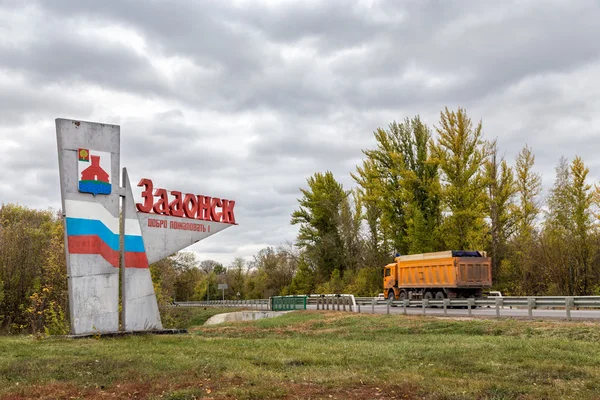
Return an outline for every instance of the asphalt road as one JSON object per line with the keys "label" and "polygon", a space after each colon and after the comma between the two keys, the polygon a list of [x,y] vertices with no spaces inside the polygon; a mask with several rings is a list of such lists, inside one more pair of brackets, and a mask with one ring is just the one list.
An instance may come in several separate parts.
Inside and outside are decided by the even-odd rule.
{"label": "asphalt road", "polygon": [[[534,309],[532,314],[534,319],[539,318],[566,319],[566,310]],[[572,319],[587,320],[596,319],[600,319],[600,310],[571,310],[571,315]],[[500,317],[528,318],[528,310],[525,308],[512,308],[506,307],[500,309]],[[495,307],[489,308],[485,307],[471,309],[471,316],[476,317],[487,317],[496,318],[496,311]],[[464,317],[469,317],[468,309],[447,309],[447,316]],[[426,315],[431,315],[444,316],[444,312],[442,308],[425,308]],[[407,307],[407,314],[416,315],[423,315],[423,309],[420,307]],[[387,314],[387,305],[376,305],[373,310],[377,314]],[[401,307],[390,307],[390,314],[403,314],[405,308]],[[361,313],[372,313],[372,305],[360,305]],[[307,305],[308,309],[316,310],[316,305]]]}

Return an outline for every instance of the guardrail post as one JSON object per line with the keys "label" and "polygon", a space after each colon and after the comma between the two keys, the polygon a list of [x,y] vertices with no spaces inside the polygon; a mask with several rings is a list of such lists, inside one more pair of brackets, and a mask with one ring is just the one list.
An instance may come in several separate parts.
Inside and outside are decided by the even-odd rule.
{"label": "guardrail post", "polygon": [[533,315],[532,311],[534,306],[535,308],[535,298],[528,298],[527,301],[528,311],[528,315],[529,319],[533,319]]}
{"label": "guardrail post", "polygon": [[357,310],[360,315],[361,312],[360,303],[357,303]]}
{"label": "guardrail post", "polygon": [[409,302],[409,300],[408,299],[404,299],[403,302],[403,315],[407,315],[407,309]]}
{"label": "guardrail post", "polygon": [[500,306],[503,305],[503,299],[501,298],[497,298],[495,299],[496,313],[496,317],[499,318],[500,318]]}
{"label": "guardrail post", "polygon": [[316,302],[316,309],[319,310],[320,308],[319,309],[320,303],[320,297],[317,297]]}
{"label": "guardrail post", "polygon": [[471,316],[472,314],[472,307],[474,304],[474,300],[473,298],[469,298],[467,299],[468,315]]}
{"label": "guardrail post", "polygon": [[443,303],[444,315],[447,315],[447,309],[449,305],[450,299],[445,299],[447,298],[443,299]]}
{"label": "guardrail post", "polygon": [[568,321],[571,321],[571,309],[574,305],[574,299],[571,297],[567,297],[566,299],[565,297],[565,302],[567,318]]}
{"label": "guardrail post", "polygon": [[424,298],[423,300],[422,298],[422,306],[423,314],[425,317],[426,313],[426,308],[427,308],[429,303],[429,299]]}
{"label": "guardrail post", "polygon": [[342,300],[342,305],[344,313],[346,310],[346,298],[344,297],[340,297],[340,300]]}
{"label": "guardrail post", "polygon": [[388,300],[386,304],[387,312],[388,316],[390,313],[390,306],[391,300]]}
{"label": "guardrail post", "polygon": [[377,299],[373,298],[371,303],[372,313],[373,315],[375,312],[375,306],[376,300]]}

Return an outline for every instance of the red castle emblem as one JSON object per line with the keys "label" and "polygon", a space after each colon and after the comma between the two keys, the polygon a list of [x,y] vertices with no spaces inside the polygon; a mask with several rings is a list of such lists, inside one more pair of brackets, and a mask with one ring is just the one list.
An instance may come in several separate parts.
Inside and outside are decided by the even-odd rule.
{"label": "red castle emblem", "polygon": [[[106,166],[110,167],[110,153],[96,151],[85,149],[78,149],[79,177],[79,183],[78,187],[80,192],[87,193],[91,193],[95,195],[100,194],[106,195],[111,193],[110,174],[105,170]],[[105,168],[102,167],[104,163]]]}

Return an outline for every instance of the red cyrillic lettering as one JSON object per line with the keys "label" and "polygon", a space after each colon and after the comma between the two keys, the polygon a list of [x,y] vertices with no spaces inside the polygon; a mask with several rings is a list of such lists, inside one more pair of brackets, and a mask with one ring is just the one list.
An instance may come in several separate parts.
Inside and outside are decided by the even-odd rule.
{"label": "red cyrillic lettering", "polygon": [[185,216],[185,217],[194,219],[195,218],[198,211],[198,201],[196,195],[186,194],[184,199],[183,202],[183,209]]}
{"label": "red cyrillic lettering", "polygon": [[154,196],[159,197],[160,197],[158,201],[154,204],[153,211],[158,214],[169,215],[169,211],[168,196],[167,191],[164,189],[157,189],[154,194]]}
{"label": "red cyrillic lettering", "polygon": [[198,210],[196,219],[205,220],[210,220],[211,197],[198,195]]}
{"label": "red cyrillic lettering", "polygon": [[152,194],[153,188],[153,184],[151,180],[143,177],[140,181],[137,186],[145,186],[145,190],[142,193],[142,197],[144,200],[144,204],[136,203],[136,207],[138,211],[146,213],[150,213],[152,209],[153,205],[153,198]]}
{"label": "red cyrillic lettering", "polygon": [[221,221],[222,213],[220,212],[216,212],[216,207],[222,207],[222,203],[221,199],[217,198],[213,198],[211,202],[210,213],[210,218],[212,221],[219,222]]}
{"label": "red cyrillic lettering", "polygon": [[235,201],[231,200],[224,200],[226,199],[222,200],[222,207],[223,213],[222,222],[226,223],[235,224],[235,219],[234,212],[233,210],[235,205]]}
{"label": "red cyrillic lettering", "polygon": [[182,193],[178,191],[171,191],[171,193],[175,198],[169,205],[169,209],[170,215],[178,217],[183,217],[184,213],[183,207],[182,204]]}

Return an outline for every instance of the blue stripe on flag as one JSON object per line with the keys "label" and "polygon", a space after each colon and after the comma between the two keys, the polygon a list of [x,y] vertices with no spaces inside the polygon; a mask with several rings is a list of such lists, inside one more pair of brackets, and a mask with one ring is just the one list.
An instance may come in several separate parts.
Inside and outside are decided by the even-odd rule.
{"label": "blue stripe on flag", "polygon": [[[67,218],[67,236],[74,236],[97,235],[103,241],[113,250],[118,251],[119,249],[119,235],[114,233],[99,220],[95,220],[75,218]],[[142,236],[125,235],[125,252],[145,252]]]}

